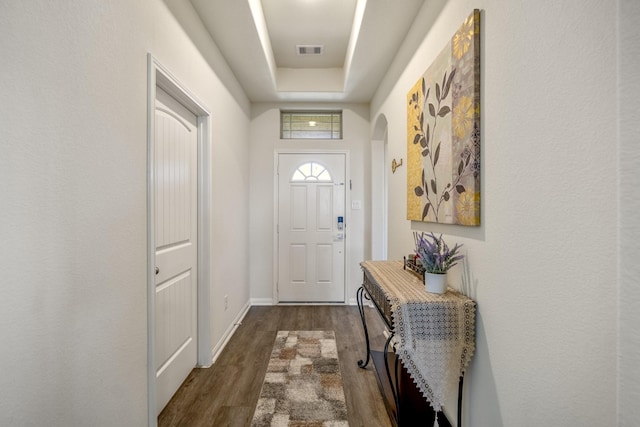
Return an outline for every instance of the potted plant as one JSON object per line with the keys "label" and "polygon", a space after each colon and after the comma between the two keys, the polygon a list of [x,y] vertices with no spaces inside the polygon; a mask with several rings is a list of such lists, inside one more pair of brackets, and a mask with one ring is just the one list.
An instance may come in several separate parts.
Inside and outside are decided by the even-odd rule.
{"label": "potted plant", "polygon": [[441,235],[437,237],[432,233],[427,234],[423,233],[414,233],[414,237],[416,242],[416,253],[418,260],[425,269],[425,279],[426,291],[441,294],[446,292],[446,274],[450,268],[456,265],[458,261],[462,260],[465,256],[458,253],[462,245],[457,243],[451,250],[448,246]]}

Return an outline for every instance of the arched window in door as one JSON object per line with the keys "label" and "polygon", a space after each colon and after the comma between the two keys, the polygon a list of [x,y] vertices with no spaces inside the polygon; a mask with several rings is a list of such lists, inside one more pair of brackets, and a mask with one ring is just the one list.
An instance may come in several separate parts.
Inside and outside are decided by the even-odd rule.
{"label": "arched window in door", "polygon": [[331,174],[329,172],[325,167],[318,163],[314,162],[308,162],[299,166],[293,174],[291,178],[291,182],[331,182],[332,180]]}

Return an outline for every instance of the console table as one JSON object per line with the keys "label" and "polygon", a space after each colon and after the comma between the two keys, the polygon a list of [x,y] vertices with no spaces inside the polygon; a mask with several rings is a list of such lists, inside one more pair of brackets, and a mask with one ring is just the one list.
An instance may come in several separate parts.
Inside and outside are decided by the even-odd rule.
{"label": "console table", "polygon": [[[442,411],[445,391],[458,383],[457,426],[461,427],[461,404],[464,372],[475,350],[475,302],[449,287],[445,294],[435,294],[426,292],[422,278],[413,272],[405,270],[403,261],[366,261],[361,263],[363,274],[363,285],[357,290],[357,301],[363,325],[367,349],[366,359],[358,361],[359,367],[365,368],[372,359],[376,369],[379,384],[392,420],[399,426],[410,423],[418,417],[426,422],[433,420],[434,424],[443,427],[451,425]],[[373,351],[370,347],[364,304],[364,298],[371,300],[389,330],[389,336],[382,351]]]}

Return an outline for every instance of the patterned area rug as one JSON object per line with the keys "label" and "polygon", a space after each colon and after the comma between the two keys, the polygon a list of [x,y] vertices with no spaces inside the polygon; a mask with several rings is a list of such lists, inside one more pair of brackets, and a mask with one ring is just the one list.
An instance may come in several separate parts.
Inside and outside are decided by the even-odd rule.
{"label": "patterned area rug", "polygon": [[349,427],[334,331],[278,331],[260,395],[252,422],[252,426],[297,427]]}

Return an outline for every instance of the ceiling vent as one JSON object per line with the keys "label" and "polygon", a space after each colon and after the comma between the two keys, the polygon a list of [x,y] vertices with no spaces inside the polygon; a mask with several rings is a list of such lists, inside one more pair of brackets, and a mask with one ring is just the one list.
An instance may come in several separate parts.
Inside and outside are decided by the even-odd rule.
{"label": "ceiling vent", "polygon": [[322,55],[323,53],[323,46],[321,45],[296,45],[296,51],[298,55]]}

